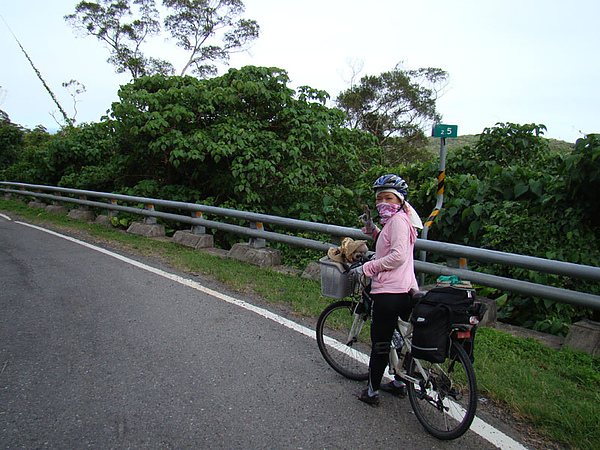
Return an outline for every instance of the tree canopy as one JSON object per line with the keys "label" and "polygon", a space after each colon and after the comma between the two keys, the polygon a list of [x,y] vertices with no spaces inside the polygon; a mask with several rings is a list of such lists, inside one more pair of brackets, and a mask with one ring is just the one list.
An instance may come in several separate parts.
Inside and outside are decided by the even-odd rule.
{"label": "tree canopy", "polygon": [[145,161],[143,167],[131,166],[126,169],[131,179],[127,184],[138,183],[142,180],[158,180],[160,185],[177,185],[202,192],[202,198],[211,198],[217,205],[232,202],[253,209],[260,209],[273,212],[287,210],[295,217],[308,218],[323,217],[323,211],[333,211],[332,200],[327,200],[348,191],[355,181],[353,176],[374,149],[374,140],[365,133],[350,131],[343,126],[344,116],[338,109],[325,107],[326,93],[305,87],[297,92],[287,87],[288,77],[285,70],[247,66],[242,69],[230,69],[226,75],[202,81],[191,77],[145,77],[120,89],[120,102],[113,104],[114,129],[121,148],[125,148],[132,162]]}
{"label": "tree canopy", "polygon": [[23,129],[17,125],[12,123],[7,113],[1,110],[0,111],[0,170],[7,168],[17,162],[20,148],[23,146]]}
{"label": "tree canopy", "polygon": [[173,69],[171,64],[165,61],[150,57],[146,57],[142,51],[142,46],[150,36],[158,34],[160,30],[160,24],[158,12],[154,0],[98,0],[97,2],[83,1],[77,4],[74,13],[64,18],[75,27],[105,43],[109,49],[110,55],[108,62],[114,65],[118,73],[130,72],[132,79],[154,73],[171,73]]}
{"label": "tree canopy", "polygon": [[375,136],[379,145],[385,149],[389,160],[392,164],[400,162],[403,158],[400,156],[417,147],[423,146],[425,141],[424,125],[440,121],[441,117],[436,109],[436,101],[447,81],[448,75],[445,71],[435,68],[424,68],[413,70],[405,70],[400,63],[393,69],[376,76],[364,76],[358,84],[341,93],[336,100],[337,106],[347,113],[347,123],[350,128],[364,130]]}
{"label": "tree canopy", "polygon": [[[143,50],[150,37],[160,34],[162,28],[160,16],[155,0],[98,0],[96,1],[82,1],[77,4],[74,13],[64,16],[66,20],[74,27],[106,44],[110,53],[109,62],[114,65],[118,73],[128,72],[134,80],[140,77],[156,74],[168,75],[174,73],[174,66],[170,61],[146,55]],[[169,13],[164,20],[164,28],[168,30],[178,46],[189,52],[189,58],[181,72],[182,76],[191,66],[199,76],[213,75],[217,72],[214,62],[227,62],[230,52],[243,50],[247,44],[258,37],[259,27],[256,21],[238,17],[244,13],[245,8],[241,0],[163,0],[162,4]]]}
{"label": "tree canopy", "polygon": [[164,0],[163,4],[175,12],[165,18],[165,26],[180,47],[189,52],[189,59],[183,68],[180,75],[184,75],[191,66],[195,73],[201,77],[217,74],[214,62],[225,62],[229,60],[229,54],[243,49],[259,35],[259,27],[256,21],[242,18],[238,18],[246,11],[243,3],[239,0]]}

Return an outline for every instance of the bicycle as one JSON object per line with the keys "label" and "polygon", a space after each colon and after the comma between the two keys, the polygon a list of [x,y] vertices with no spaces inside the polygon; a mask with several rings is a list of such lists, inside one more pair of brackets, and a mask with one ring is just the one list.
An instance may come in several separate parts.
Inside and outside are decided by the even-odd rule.
{"label": "bicycle", "polygon": [[[477,322],[483,317],[486,307],[481,307],[479,317],[472,317],[472,324],[452,324],[448,357],[443,363],[432,363],[411,356],[412,334],[412,324],[399,318],[389,355],[389,374],[398,376],[406,383],[409,400],[415,415],[426,431],[441,440],[455,439],[463,435],[470,427],[475,416],[478,399],[478,391],[475,373],[470,357],[462,344],[474,331]],[[323,295],[338,299],[349,298],[331,303],[323,311],[317,321],[316,334],[319,349],[328,364],[341,375],[352,380],[363,381],[368,379],[368,364],[370,349],[370,316],[371,302],[367,287],[369,281],[364,275],[354,282],[348,279],[348,270],[335,275],[340,288],[335,292],[324,290]],[[426,293],[420,292],[412,296],[415,302],[423,297]],[[332,283],[329,271],[326,279],[322,269],[322,280]]]}

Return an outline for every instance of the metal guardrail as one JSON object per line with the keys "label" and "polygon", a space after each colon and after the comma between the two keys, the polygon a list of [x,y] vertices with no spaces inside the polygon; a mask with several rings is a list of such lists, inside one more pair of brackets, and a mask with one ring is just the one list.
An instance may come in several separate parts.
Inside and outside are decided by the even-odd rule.
{"label": "metal guardrail", "polygon": [[[125,212],[189,224],[196,230],[214,229],[250,237],[251,244],[257,247],[263,246],[266,240],[326,252],[330,247],[338,245],[342,237],[350,237],[354,239],[368,239],[359,229],[319,223],[198,204],[59,187],[10,182],[0,182],[0,192],[45,199],[55,202],[67,202],[85,206]],[[515,267],[596,282],[600,282],[600,268],[552,260],[421,239],[417,239],[414,249],[456,258],[464,258],[481,262]],[[415,271],[432,275],[454,275],[477,284],[526,295],[600,310],[600,296],[596,295],[492,275],[474,271],[415,260]],[[286,234],[266,231],[263,224],[295,230],[309,231],[331,236],[334,242],[324,242]],[[204,214],[249,221],[249,227],[205,219]],[[191,212],[188,216],[170,212],[156,211],[156,207],[172,210]],[[144,209],[117,204],[118,201],[145,205]],[[108,201],[93,201],[88,198],[100,198]]]}

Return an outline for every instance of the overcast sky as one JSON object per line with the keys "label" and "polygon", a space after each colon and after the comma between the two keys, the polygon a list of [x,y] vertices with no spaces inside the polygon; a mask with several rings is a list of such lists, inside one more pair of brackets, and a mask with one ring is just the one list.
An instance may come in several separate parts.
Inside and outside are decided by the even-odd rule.
{"label": "overcast sky", "polygon": [[[362,75],[378,75],[402,61],[405,68],[438,67],[449,73],[450,81],[446,94],[438,101],[438,110],[443,116],[443,123],[457,125],[459,135],[479,133],[498,122],[534,123],[547,125],[546,136],[573,142],[584,134],[600,131],[600,59],[597,54],[600,43],[600,2],[593,0],[552,1],[520,0],[489,1],[485,0],[302,0],[245,0],[247,18],[256,20],[261,28],[261,35],[248,53],[233,55],[230,67],[249,65],[280,67],[289,73],[292,88],[303,85],[326,91],[334,98],[348,86],[351,72],[349,61],[362,63]],[[126,74],[118,75],[107,61],[108,51],[94,37],[78,37],[62,17],[73,12],[77,0],[0,0],[0,14],[13,31],[69,114],[74,114],[72,98],[61,84],[74,78],[85,86],[88,92],[78,97],[77,123],[99,121],[116,99],[119,86],[130,81]],[[41,123],[49,129],[58,127],[51,113],[60,118],[56,108],[4,23],[0,20],[1,63],[0,68],[0,106],[14,122],[29,128]],[[179,71],[184,65],[184,55],[161,37],[145,50],[147,54],[171,60]]]}

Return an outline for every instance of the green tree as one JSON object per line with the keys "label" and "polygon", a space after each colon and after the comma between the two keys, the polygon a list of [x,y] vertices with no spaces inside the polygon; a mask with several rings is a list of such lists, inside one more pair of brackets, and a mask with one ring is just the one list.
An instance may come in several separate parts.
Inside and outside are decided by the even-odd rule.
{"label": "green tree", "polygon": [[[44,126],[38,125],[32,130],[19,127],[21,135],[18,152],[11,165],[2,172],[2,178],[7,180],[34,183],[48,184],[52,181],[48,176],[47,152],[46,147],[48,143],[57,137],[57,135],[50,135]],[[67,127],[61,133],[69,130],[73,127]]]}
{"label": "green tree", "polygon": [[569,154],[565,156],[560,168],[560,173],[565,179],[565,185],[568,199],[578,204],[582,204],[588,220],[596,227],[600,226],[600,199],[597,193],[597,188],[600,181],[600,134],[591,134],[576,141],[574,150]]}
{"label": "green tree", "polygon": [[485,128],[481,134],[475,148],[481,160],[490,160],[502,165],[508,165],[533,166],[538,165],[541,159],[545,159],[549,151],[549,144],[543,137],[546,127],[540,124],[530,124],[520,125],[512,123],[497,123],[495,127],[489,128]]}
{"label": "green tree", "polygon": [[17,162],[24,144],[23,140],[24,130],[18,125],[11,122],[7,113],[1,110],[0,111],[0,171],[5,169]]}
{"label": "green tree", "polygon": [[160,29],[159,15],[154,0],[100,0],[96,2],[82,1],[76,5],[75,12],[64,17],[74,27],[82,30],[89,35],[95,36],[99,40],[107,45],[110,55],[108,61],[115,66],[118,73],[130,72],[132,79],[136,79],[141,76],[157,73],[170,74],[173,70],[171,63],[160,59],[145,56],[141,48],[148,38],[159,33]]}
{"label": "green tree", "polygon": [[[246,48],[247,44],[258,37],[259,28],[255,20],[240,18],[245,9],[241,0],[162,0],[168,14],[164,20],[164,25],[174,39],[177,45],[189,52],[189,58],[181,72],[182,76],[191,66],[198,75],[203,76],[216,74],[215,62],[227,62],[231,52],[240,51]],[[73,14],[64,17],[75,28],[95,37],[107,45],[110,53],[109,62],[114,65],[118,73],[130,72],[132,80],[155,74],[171,75],[175,70],[171,62],[151,56],[146,56],[142,50],[149,38],[161,34],[161,18],[154,0],[99,0],[95,2],[85,1],[78,3]]]}
{"label": "green tree", "polygon": [[369,152],[376,152],[373,138],[365,132],[349,130],[343,126],[343,112],[325,106],[326,93],[305,87],[296,92],[287,87],[288,77],[284,71],[275,68],[246,67],[231,70],[223,76],[202,81],[191,77],[145,77],[120,89],[120,101],[112,106],[116,134],[121,149],[126,149],[134,165],[125,168],[130,178],[130,186],[153,179],[160,186],[177,185],[187,189],[201,192],[215,204],[223,205],[234,204],[242,208],[280,213],[284,211],[295,217],[317,220],[335,216],[345,221],[350,214],[355,221],[355,208],[346,211],[343,206],[357,199],[352,190],[364,162],[369,159]]}
{"label": "green tree", "polygon": [[[241,0],[164,0],[163,4],[175,12],[164,19],[165,27],[176,41],[177,45],[189,52],[190,56],[181,73],[182,77],[190,67],[194,67],[194,72],[201,77],[209,75],[216,75],[217,71],[214,61],[227,62],[231,52],[243,50],[247,44],[258,37],[259,27],[256,21],[242,18],[236,19],[246,10]],[[209,42],[220,39],[220,45],[209,45]]]}
{"label": "green tree", "polygon": [[397,164],[408,159],[408,154],[416,148],[423,147],[426,143],[423,127],[441,119],[436,110],[436,101],[448,78],[448,74],[444,70],[433,68],[423,68],[415,70],[405,70],[400,63],[393,69],[378,76],[364,76],[358,84],[341,93],[336,100],[336,105],[347,113],[347,123],[350,128],[368,131],[376,138],[379,145],[384,148],[390,164]]}

